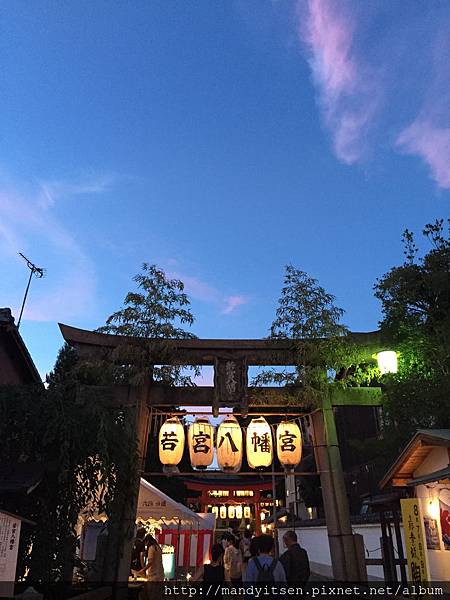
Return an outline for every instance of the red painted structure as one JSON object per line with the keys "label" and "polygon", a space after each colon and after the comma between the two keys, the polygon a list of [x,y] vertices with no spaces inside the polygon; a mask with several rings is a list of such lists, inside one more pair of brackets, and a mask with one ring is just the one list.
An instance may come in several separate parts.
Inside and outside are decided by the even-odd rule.
{"label": "red painted structure", "polygon": [[[255,518],[255,532],[258,536],[261,532],[261,503],[273,506],[273,499],[267,496],[263,493],[272,492],[272,483],[267,481],[257,480],[245,481],[208,479],[204,478],[207,480],[202,482],[197,480],[193,481],[185,479],[184,482],[189,492],[196,492],[200,495],[191,496],[186,499],[187,503],[199,504],[200,508],[199,512],[208,512],[208,506],[248,505],[253,507],[253,511]],[[228,496],[219,496],[214,494],[220,490],[227,491]],[[239,495],[239,492],[249,492],[253,495]]]}

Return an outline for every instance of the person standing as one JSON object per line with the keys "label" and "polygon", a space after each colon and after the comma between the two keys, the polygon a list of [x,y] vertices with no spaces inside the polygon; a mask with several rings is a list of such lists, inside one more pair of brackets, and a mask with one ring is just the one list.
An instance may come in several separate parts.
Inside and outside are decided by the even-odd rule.
{"label": "person standing", "polygon": [[224,551],[221,544],[217,543],[212,546],[211,553],[211,563],[205,563],[197,572],[192,579],[193,583],[200,580],[207,583],[223,584],[225,580],[225,573],[223,563],[223,557]]}
{"label": "person standing", "polygon": [[277,583],[282,583],[286,582],[286,577],[284,569],[281,563],[273,556],[274,548],[274,539],[269,535],[264,534],[257,538],[258,555],[249,560],[245,576],[245,582],[264,584]]}
{"label": "person standing", "polygon": [[287,583],[305,583],[308,581],[310,574],[310,568],[308,555],[305,549],[299,545],[297,535],[295,531],[289,530],[284,534],[283,539],[284,544],[287,549],[281,556],[280,561],[285,569]]}
{"label": "person standing", "polygon": [[245,572],[248,562],[252,556],[250,550],[251,541],[252,537],[252,534],[250,530],[245,530],[244,535],[240,543],[240,549],[243,561],[243,572]]}
{"label": "person standing", "polygon": [[140,527],[136,533],[136,537],[133,544],[131,567],[131,570],[134,577],[137,577],[145,573],[145,544],[144,539],[146,535],[146,530],[144,527]]}
{"label": "person standing", "polygon": [[150,534],[147,534],[144,540],[146,547],[146,568],[147,580],[150,582],[164,582],[164,572],[162,558],[162,552],[161,548],[154,537]]}
{"label": "person standing", "polygon": [[227,546],[224,555],[224,563],[226,580],[236,584],[242,583],[242,556],[236,538],[230,534],[226,539]]}

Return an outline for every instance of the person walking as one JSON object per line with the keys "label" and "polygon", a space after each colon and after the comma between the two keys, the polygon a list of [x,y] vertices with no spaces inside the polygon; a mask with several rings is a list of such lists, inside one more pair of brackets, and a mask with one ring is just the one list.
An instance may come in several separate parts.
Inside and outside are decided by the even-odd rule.
{"label": "person walking", "polygon": [[257,583],[263,585],[273,583],[282,583],[286,582],[286,575],[282,564],[273,556],[274,548],[274,539],[269,535],[264,534],[257,538],[258,555],[249,560],[245,576],[245,582]]}
{"label": "person walking", "polygon": [[306,583],[310,576],[310,568],[308,555],[305,549],[299,545],[297,535],[295,531],[289,530],[284,534],[283,539],[284,544],[287,549],[280,557],[280,561],[285,570],[287,583]]}
{"label": "person walking", "polygon": [[226,580],[236,584],[242,583],[242,556],[238,546],[238,543],[235,537],[230,534],[226,539],[227,546],[224,555],[224,563]]}

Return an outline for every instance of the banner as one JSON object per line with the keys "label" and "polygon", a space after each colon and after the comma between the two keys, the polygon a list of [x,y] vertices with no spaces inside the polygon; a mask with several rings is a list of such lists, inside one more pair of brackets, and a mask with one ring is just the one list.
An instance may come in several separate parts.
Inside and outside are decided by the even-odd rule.
{"label": "banner", "polygon": [[450,491],[445,489],[441,490],[439,495],[440,513],[440,518],[442,535],[442,539],[444,546],[445,550],[450,551]]}
{"label": "banner", "polygon": [[428,568],[427,568],[424,524],[420,509],[418,498],[400,499],[406,547],[406,555],[408,564],[409,578],[410,582],[415,583],[425,583],[429,581]]}

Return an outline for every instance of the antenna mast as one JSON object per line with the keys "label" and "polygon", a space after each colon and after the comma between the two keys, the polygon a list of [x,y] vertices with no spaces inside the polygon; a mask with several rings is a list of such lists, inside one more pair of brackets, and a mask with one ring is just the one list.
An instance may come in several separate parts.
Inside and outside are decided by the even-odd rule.
{"label": "antenna mast", "polygon": [[19,329],[24,309],[28,294],[31,282],[33,275],[38,278],[43,278],[45,274],[45,269],[37,267],[37,266],[21,253],[19,251],[19,255],[26,261],[27,266],[30,270],[30,274],[23,301],[18,321],[17,328]]}

